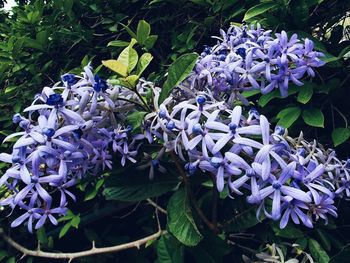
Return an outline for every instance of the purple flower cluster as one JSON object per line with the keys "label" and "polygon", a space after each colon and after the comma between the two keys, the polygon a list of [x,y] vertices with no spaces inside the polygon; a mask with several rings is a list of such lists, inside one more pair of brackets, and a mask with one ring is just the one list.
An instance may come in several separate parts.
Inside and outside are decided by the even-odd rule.
{"label": "purple flower cluster", "polygon": [[313,68],[321,66],[325,64],[320,58],[323,54],[314,50],[314,43],[309,39],[299,40],[297,35],[293,34],[289,39],[286,32],[276,33],[274,38],[270,30],[266,31],[258,25],[255,29],[254,25],[250,27],[245,26],[241,27],[233,26],[226,31],[221,30],[221,37],[216,37],[218,41],[217,45],[210,47],[205,47],[204,51],[202,52],[193,72],[189,77],[186,84],[192,89],[205,91],[209,90],[214,93],[215,97],[223,96],[230,101],[237,99],[247,102],[240,93],[244,91],[255,90],[260,90],[264,94],[272,91],[273,89],[278,88],[283,98],[287,96],[289,83],[291,82],[299,86],[303,85],[301,79],[306,75],[314,77],[315,73]]}
{"label": "purple flower cluster", "polygon": [[168,151],[175,151],[185,164],[188,175],[192,175],[199,171],[210,173],[216,177],[216,186],[220,192],[227,188],[232,199],[237,195],[246,195],[248,203],[257,205],[257,217],[260,218],[262,214],[274,220],[280,220],[280,227],[284,228],[290,219],[297,224],[303,224],[308,227],[313,227],[313,223],[322,217],[327,223],[327,215],[337,216],[334,200],[336,196],[350,196],[350,163],[338,161],[333,150],[326,150],[315,142],[309,143],[301,137],[294,139],[289,137],[285,129],[278,126],[272,132],[269,123],[265,116],[261,115],[253,108],[245,115],[241,106],[237,106],[231,109],[223,101],[217,102],[214,98],[199,92],[196,98],[180,102],[169,97],[159,106],[158,115],[153,123],[152,129],[155,135],[161,136]]}
{"label": "purple flower cluster", "polygon": [[131,128],[124,125],[126,114],[134,109],[134,105],[127,101],[138,99],[133,92],[119,86],[111,86],[97,75],[93,75],[91,68],[87,66],[82,77],[71,74],[62,75],[62,81],[51,88],[45,87],[40,95],[36,96],[31,106],[23,110],[28,113],[28,119],[16,113],[13,118],[13,122],[18,124],[23,131],[15,133],[7,137],[5,141],[19,137],[15,143],[11,154],[0,153],[0,161],[11,164],[11,166],[0,179],[0,186],[5,186],[8,190],[8,195],[6,199],[1,200],[0,205],[7,205],[14,209],[22,209],[24,213],[12,222],[11,226],[15,227],[27,221],[28,229],[32,233],[34,223],[37,230],[49,220],[52,224],[57,224],[56,217],[65,214],[69,199],[76,200],[75,196],[69,189],[81,179],[90,174],[95,175],[107,168],[112,168],[112,151],[120,156],[122,166],[128,160],[134,163],[140,139],[144,139],[143,135],[132,136],[130,132]]}

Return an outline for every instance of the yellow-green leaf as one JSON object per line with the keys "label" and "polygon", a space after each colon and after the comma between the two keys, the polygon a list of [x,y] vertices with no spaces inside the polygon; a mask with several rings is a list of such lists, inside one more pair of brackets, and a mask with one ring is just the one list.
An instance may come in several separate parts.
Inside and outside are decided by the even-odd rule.
{"label": "yellow-green leaf", "polygon": [[107,61],[102,61],[102,64],[110,69],[115,72],[122,76],[127,76],[128,69],[126,65],[121,62],[117,60],[105,60]]}
{"label": "yellow-green leaf", "polygon": [[137,65],[137,75],[140,76],[150,63],[152,61],[153,57],[150,53],[144,53],[140,58]]}
{"label": "yellow-green leaf", "polygon": [[278,5],[274,2],[266,2],[254,6],[248,10],[245,14],[243,21],[246,21],[252,18],[264,13],[273,8],[277,6]]}
{"label": "yellow-green leaf", "polygon": [[127,73],[129,73],[134,69],[137,64],[138,60],[138,55],[135,49],[132,48],[133,42],[134,41],[132,41],[129,46],[124,49],[120,54],[118,58],[118,61],[127,66]]}

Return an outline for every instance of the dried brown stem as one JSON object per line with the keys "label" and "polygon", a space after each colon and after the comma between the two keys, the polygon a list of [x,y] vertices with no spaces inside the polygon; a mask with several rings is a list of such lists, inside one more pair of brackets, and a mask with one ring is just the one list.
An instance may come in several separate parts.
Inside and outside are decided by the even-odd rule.
{"label": "dried brown stem", "polygon": [[3,229],[0,229],[0,235],[4,241],[17,250],[22,253],[24,253],[22,257],[29,256],[45,258],[58,259],[68,259],[70,263],[74,259],[78,258],[100,254],[113,253],[132,248],[135,248],[139,249],[140,247],[148,242],[156,239],[166,232],[166,231],[161,230],[159,222],[157,212],[156,215],[158,226],[158,232],[135,241],[122,244],[114,246],[97,248],[95,245],[95,242],[92,242],[92,248],[88,250],[76,252],[66,253],[59,252],[57,253],[41,251],[40,246],[35,250],[31,250],[21,245],[8,236],[4,233]]}

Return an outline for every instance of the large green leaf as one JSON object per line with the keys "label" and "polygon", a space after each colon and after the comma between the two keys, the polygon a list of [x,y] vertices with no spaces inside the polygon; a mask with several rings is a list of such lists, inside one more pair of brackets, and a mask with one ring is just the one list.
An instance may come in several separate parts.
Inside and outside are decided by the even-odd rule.
{"label": "large green leaf", "polygon": [[266,2],[254,6],[249,9],[245,14],[243,21],[246,21],[252,18],[264,13],[273,8],[277,7],[277,6],[276,2]]}
{"label": "large green leaf", "polygon": [[137,38],[138,42],[142,45],[144,45],[145,42],[148,38],[150,34],[150,25],[144,20],[140,20],[137,27]]}
{"label": "large green leaf", "polygon": [[159,263],[179,263],[184,262],[184,247],[179,241],[169,234],[166,234],[161,236],[161,237],[157,243],[157,255],[158,257],[156,262]]}
{"label": "large green leaf", "polygon": [[304,110],[302,116],[306,124],[307,124],[314,127],[319,127],[323,128],[324,126],[324,116],[320,109],[319,109],[312,107],[311,108]]}
{"label": "large green leaf", "polygon": [[343,143],[349,139],[350,137],[350,132],[349,128],[336,128],[332,133],[332,138],[334,146],[337,146]]}
{"label": "large green leaf", "polygon": [[118,61],[127,66],[127,72],[129,73],[134,69],[137,64],[138,60],[138,55],[136,51],[132,46],[133,46],[134,42],[132,41],[129,46],[124,49],[120,54],[118,58]]}
{"label": "large green leaf", "polygon": [[107,200],[111,200],[126,201],[134,202],[144,200],[148,198],[152,198],[166,193],[174,188],[178,184],[178,180],[176,177],[166,174],[159,174],[152,180],[149,179],[148,175],[144,174],[137,173],[136,171],[130,171],[132,172],[127,172],[121,175],[111,175],[106,182],[107,186],[104,190],[103,193]]}
{"label": "large green leaf", "polygon": [[170,232],[182,243],[187,246],[194,246],[198,244],[201,240],[202,236],[197,227],[193,218],[188,198],[187,192],[185,188],[179,188],[173,195],[170,199],[168,205],[167,209],[168,213],[168,227]]}
{"label": "large green leaf", "polygon": [[189,53],[181,56],[175,61],[172,64],[169,68],[168,72],[168,76],[163,86],[160,96],[159,100],[159,104],[163,102],[167,97],[170,93],[172,88],[173,88],[186,78],[189,75],[193,68],[195,64],[198,57],[198,54],[194,53]]}
{"label": "large green leaf", "polygon": [[310,238],[308,243],[309,245],[309,249],[311,253],[311,254],[316,261],[318,263],[327,263],[331,260],[326,252],[320,245],[316,240]]}
{"label": "large green leaf", "polygon": [[301,109],[298,107],[289,107],[283,110],[278,113],[277,117],[279,120],[277,124],[277,125],[281,126],[285,128],[289,128],[299,117],[301,113]]}

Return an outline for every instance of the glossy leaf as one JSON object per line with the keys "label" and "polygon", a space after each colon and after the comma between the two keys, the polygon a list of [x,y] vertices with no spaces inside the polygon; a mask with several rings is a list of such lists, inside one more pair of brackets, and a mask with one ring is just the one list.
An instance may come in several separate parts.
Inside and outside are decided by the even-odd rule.
{"label": "glossy leaf", "polygon": [[257,16],[266,12],[272,9],[273,8],[277,7],[277,4],[274,2],[266,2],[264,3],[259,4],[255,6],[254,6],[247,11],[244,16],[243,21],[246,21]]}
{"label": "glossy leaf", "polygon": [[198,57],[198,54],[194,53],[188,53],[190,54],[185,54],[181,56],[169,67],[168,74],[167,78],[163,86],[160,96],[159,100],[159,104],[164,101],[165,98],[170,94],[171,90],[187,77],[193,69]]}
{"label": "glossy leaf", "polygon": [[332,133],[332,137],[333,143],[335,147],[347,141],[350,137],[350,129],[348,128],[336,128]]}
{"label": "glossy leaf", "polygon": [[102,64],[110,69],[115,72],[122,76],[126,76],[127,74],[128,69],[126,65],[121,62],[117,60],[105,60],[107,61],[102,61]]}
{"label": "glossy leaf", "polygon": [[319,127],[323,128],[324,126],[324,116],[320,109],[315,108],[311,107],[311,108],[304,110],[302,116],[306,124],[307,124],[314,127]]}
{"label": "glossy leaf", "polygon": [[316,261],[316,262],[321,263],[327,263],[331,260],[326,252],[315,239],[311,239],[310,237],[308,244],[309,244],[309,249],[311,253],[311,254]]}
{"label": "glossy leaf", "polygon": [[170,199],[168,205],[167,209],[168,213],[168,227],[170,232],[182,243],[187,246],[195,246],[200,242],[203,237],[199,231],[197,227],[193,218],[186,190],[182,187],[176,191]]}
{"label": "glossy leaf", "polygon": [[277,125],[281,126],[285,128],[289,128],[299,117],[301,113],[301,109],[298,107],[289,107],[283,110],[278,113],[277,117],[279,120],[277,124]]}

